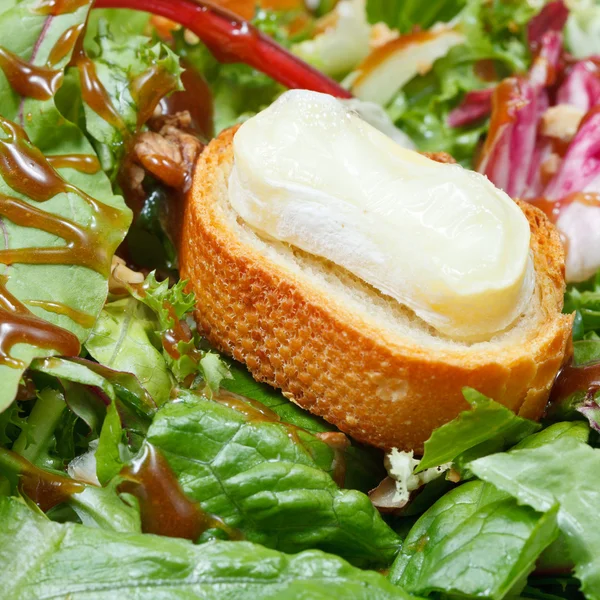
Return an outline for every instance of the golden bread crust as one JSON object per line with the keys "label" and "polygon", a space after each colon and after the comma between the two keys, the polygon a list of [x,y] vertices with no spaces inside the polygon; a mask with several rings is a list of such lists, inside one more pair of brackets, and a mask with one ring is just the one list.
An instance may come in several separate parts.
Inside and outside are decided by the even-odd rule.
{"label": "golden bread crust", "polygon": [[187,197],[180,251],[181,274],[189,280],[197,299],[196,318],[200,329],[215,347],[247,365],[254,377],[280,389],[293,401],[330,422],[358,440],[383,448],[420,449],[433,430],[468,408],[460,389],[469,385],[524,416],[536,419],[543,414],[550,388],[564,358],[571,331],[572,316],[561,314],[564,289],[564,255],[558,233],[541,211],[524,203],[519,203],[531,225],[531,245],[543,314],[542,327],[519,344],[495,353],[425,347],[410,340],[399,340],[365,323],[361,317],[334,305],[323,291],[305,283],[235,235],[225,218],[215,207],[215,194],[222,194],[232,165],[232,130],[225,131],[207,147],[198,162],[191,191]]}

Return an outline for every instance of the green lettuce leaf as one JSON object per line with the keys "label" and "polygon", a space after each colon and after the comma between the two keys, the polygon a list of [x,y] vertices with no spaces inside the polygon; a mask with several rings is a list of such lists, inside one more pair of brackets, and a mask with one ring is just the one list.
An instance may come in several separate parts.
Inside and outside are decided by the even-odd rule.
{"label": "green lettuce leaf", "polygon": [[245,542],[218,542],[197,546],[184,540],[149,535],[116,533],[89,528],[81,525],[53,523],[36,514],[15,499],[0,498],[0,521],[6,524],[0,532],[0,559],[4,567],[0,573],[0,584],[4,597],[16,600],[67,597],[77,600],[97,600],[118,598],[124,600],[191,599],[220,600],[231,597],[237,600],[289,599],[308,598],[315,600],[337,598],[352,600],[409,600],[409,595],[395,587],[379,574],[356,569],[340,558],[317,551],[310,551],[291,556]]}
{"label": "green lettuce leaf", "polygon": [[384,22],[393,29],[397,29],[403,33],[411,32],[416,25],[424,29],[428,29],[437,22],[447,22],[457,15],[466,4],[466,0],[429,0],[426,4],[419,0],[367,0],[367,15],[370,23]]}
{"label": "green lettuce leaf", "polygon": [[119,42],[124,41],[134,36],[140,36],[144,34],[150,25],[150,20],[151,14],[142,11],[125,9],[102,9],[96,8],[90,12],[86,29],[85,46],[86,50],[95,50],[95,41],[99,34],[99,29],[102,28],[109,31],[113,39]]}
{"label": "green lettuce leaf", "polygon": [[258,412],[255,418],[211,400],[185,393],[178,402],[165,405],[159,410],[148,433],[147,440],[162,452],[175,472],[184,491],[191,499],[200,503],[205,511],[223,519],[229,527],[240,530],[247,540],[283,551],[296,552],[310,547],[336,553],[357,565],[385,566],[390,563],[398,549],[399,539],[381,518],[365,494],[352,490],[340,490],[330,476],[334,466],[335,454],[324,442],[304,431],[292,429],[278,422],[270,422]]}
{"label": "green lettuce leaf", "polygon": [[480,481],[473,481],[460,486],[445,495],[418,520],[404,541],[402,549],[391,570],[390,579],[412,593],[427,595],[435,591],[470,597],[478,597],[500,600],[521,584],[534,567],[537,557],[557,537],[556,510],[541,514],[528,507],[519,506],[510,495]]}
{"label": "green lettuce leaf", "polygon": [[565,29],[565,36],[566,44],[571,53],[577,58],[585,58],[589,56],[600,54],[600,2],[597,0],[575,0],[569,3],[570,14]]}
{"label": "green lettuce leaf", "polygon": [[[89,526],[108,530],[124,532],[141,532],[141,526],[140,514],[137,506],[126,504],[119,496],[117,490],[118,480],[103,488],[77,481],[77,489],[69,494],[65,494],[64,502],[59,506],[66,506],[71,508],[82,522]],[[72,486],[73,480],[61,472],[39,468],[33,465],[13,452],[0,448],[0,474],[7,478],[10,483],[14,494],[18,492],[19,481],[23,478],[28,478],[30,484],[35,483],[43,489],[49,489],[62,486]]]}
{"label": "green lettuce leaf", "polygon": [[[335,427],[318,417],[301,408],[284,397],[280,391],[266,384],[258,382],[254,379],[245,366],[229,359],[227,364],[232,378],[222,379],[222,388],[237,394],[260,402],[276,413],[283,422],[294,425],[314,434],[337,431]],[[376,487],[386,475],[381,452],[373,448],[362,446],[351,440],[351,445],[343,451],[346,470],[344,481],[344,487],[350,489],[356,489],[367,492]]]}
{"label": "green lettuce leaf", "polygon": [[453,420],[435,430],[425,444],[423,458],[416,471],[417,472],[452,461],[460,468],[474,458],[502,450],[511,446],[540,429],[540,425],[518,416],[509,409],[470,388],[463,388],[463,395],[473,410],[463,412]]}
{"label": "green lettuce leaf", "polygon": [[600,452],[573,438],[565,437],[537,448],[516,450],[505,454],[498,454],[479,459],[468,466],[478,477],[493,484],[516,498],[519,503],[526,504],[539,511],[550,511],[558,504],[558,524],[566,539],[571,557],[575,565],[575,574],[582,584],[582,591],[588,600],[597,600],[600,596],[600,526],[595,516],[600,506],[600,485],[598,481],[600,470]]}
{"label": "green lettuce leaf", "polygon": [[590,428],[585,422],[579,421],[569,421],[552,424],[541,431],[533,434],[523,439],[513,447],[514,450],[526,448],[537,448],[564,438],[572,438],[581,442],[587,443],[590,433]]}
{"label": "green lettuce leaf", "polygon": [[162,345],[157,334],[158,322],[153,311],[133,297],[126,297],[106,304],[101,313],[85,345],[86,349],[95,360],[112,369],[129,372],[135,375],[141,384],[153,398],[157,405],[161,405],[169,399],[174,382],[162,353]]}
{"label": "green lettuce leaf", "polygon": [[[112,254],[123,238],[132,216],[121,198],[113,195],[110,182],[103,172],[85,173],[68,168],[58,170],[64,179],[101,203],[116,209],[116,220],[105,227],[102,239],[107,262],[99,273],[84,266],[15,263],[6,268],[0,266],[0,272],[7,280],[6,289],[37,316],[72,332],[82,341],[86,339],[92,324],[104,303],[107,293],[107,275]],[[58,111],[53,99],[43,100],[21,97],[10,85],[0,69],[0,96],[1,116],[23,127],[31,142],[45,155],[81,154],[95,157],[94,150],[81,130]],[[35,65],[45,65],[58,41],[69,29],[85,24],[89,6],[85,5],[75,11],[53,17],[36,14],[31,8],[36,4],[35,0],[19,2],[0,15],[0,35],[3,47]],[[95,219],[88,203],[76,193],[59,193],[46,202],[35,202],[0,179],[0,194],[16,198],[41,211],[67,218],[79,226],[90,227]],[[29,344],[19,344],[11,350],[12,356],[22,362],[21,369],[0,364],[0,411],[9,405],[15,396],[23,369],[36,357],[48,356],[56,352]],[[4,247],[8,249],[65,246],[62,237],[30,227],[19,226],[3,217]],[[56,69],[63,69],[72,56],[68,51],[56,64]],[[62,305],[67,308],[58,313],[53,308]],[[0,137],[6,139],[8,132],[4,127]],[[70,311],[79,317],[72,321]]]}
{"label": "green lettuce leaf", "polygon": [[493,84],[488,76],[482,77],[478,68],[482,61],[494,67],[495,75],[492,79],[498,81],[514,73],[527,70],[531,58],[526,40],[526,25],[538,9],[528,2],[503,2],[499,0],[484,2],[477,0],[446,2],[435,0],[425,4],[412,0],[407,2],[396,0],[369,0],[367,6],[371,21],[382,20],[392,27],[399,27],[402,32],[410,31],[415,22],[426,28],[436,21],[447,21],[454,17],[457,25],[466,37],[466,42],[451,49],[447,55],[437,60],[429,72],[408,82],[387,107],[389,114],[399,127],[410,136],[420,151],[449,152],[457,161],[467,167],[472,167],[476,148],[488,125],[487,119],[469,126],[456,128],[448,126],[448,115],[458,105],[466,93],[488,87]]}
{"label": "green lettuce leaf", "polygon": [[145,36],[113,36],[107,22],[101,21],[98,24],[98,33],[93,43],[88,42],[89,54],[97,75],[107,94],[120,122],[109,122],[104,115],[98,114],[84,99],[83,106],[86,130],[97,143],[98,152],[105,170],[115,176],[125,152],[128,137],[136,132],[152,114],[154,106],[140,105],[140,99],[134,96],[135,81],[143,81],[148,75],[162,73],[161,79],[169,82],[160,92],[163,95],[183,89],[180,78],[181,70],[178,56],[163,43],[150,44],[151,40]]}

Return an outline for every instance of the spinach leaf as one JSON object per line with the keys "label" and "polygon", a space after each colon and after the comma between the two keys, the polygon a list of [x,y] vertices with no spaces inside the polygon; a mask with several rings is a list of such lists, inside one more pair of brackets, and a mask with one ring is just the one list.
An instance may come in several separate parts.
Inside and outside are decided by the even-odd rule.
{"label": "spinach leaf", "polygon": [[228,359],[228,365],[233,379],[225,380],[221,383],[225,389],[237,394],[259,401],[276,413],[284,421],[303,428],[312,433],[335,431],[334,427],[322,419],[313,415],[294,404],[284,397],[281,392],[270,386],[256,381],[243,364]]}
{"label": "spinach leaf", "polygon": [[242,531],[247,540],[284,551],[295,552],[308,548],[317,548],[338,554],[356,565],[387,565],[394,558],[400,539],[383,521],[365,494],[352,490],[340,490],[327,472],[333,468],[334,452],[324,443],[306,432],[292,430],[278,422],[268,422],[257,413],[256,418],[213,401],[186,393],[175,403],[168,404],[159,409],[146,439],[163,453],[178,478],[183,490],[191,499],[201,503],[204,510],[223,519],[228,526]]}
{"label": "spinach leaf", "polygon": [[557,537],[556,510],[541,514],[528,507],[522,507],[508,494],[480,481],[473,481],[456,488],[444,496],[419,519],[408,535],[390,574],[390,579],[412,593],[427,594],[436,591],[465,596],[485,597],[494,600],[500,600],[520,584],[533,569],[538,555]]}
{"label": "spinach leaf", "polygon": [[[19,209],[8,218],[4,204],[0,213],[3,238],[0,262],[8,264],[1,273],[5,289],[36,316],[73,333],[83,342],[107,297],[107,276],[112,255],[123,237],[132,216],[121,198],[113,195],[110,180],[99,170],[93,173],[65,167],[57,170],[70,187],[48,198],[43,194],[36,199],[29,197],[28,177],[8,177],[5,171],[0,181],[0,195],[15,199],[12,204]],[[2,121],[0,140],[8,149],[16,136],[27,135],[32,145],[24,140],[23,145],[31,155],[40,151],[46,156],[86,155],[92,165],[96,159],[93,149],[82,131],[59,112],[52,97],[43,100],[21,96],[12,86],[4,72],[0,70],[0,101]],[[50,64],[59,75],[72,56],[72,48],[63,47],[65,36],[73,42],[86,21],[89,5],[85,4],[75,11],[56,16],[43,15],[31,9],[38,3],[34,0],[25,0],[0,13],[0,37],[4,49],[38,67]],[[103,234],[97,237],[95,250],[102,259],[95,268],[70,264],[29,264],[8,259],[10,251],[27,248],[48,248],[46,254],[65,246],[66,240],[49,225],[46,232],[32,226],[26,211],[36,211],[46,222],[54,216],[71,221],[74,229],[92,230],[100,226]],[[11,358],[21,362],[17,365],[0,364],[0,410],[9,405],[15,396],[23,370],[34,358],[51,355],[57,351],[22,342],[11,349]],[[52,167],[37,153],[38,175],[45,170],[52,173]],[[85,197],[85,192],[98,202],[95,209]],[[44,260],[44,254],[38,250],[36,260]],[[61,50],[58,61],[55,50],[58,46]]]}
{"label": "spinach leaf", "polygon": [[424,446],[424,456],[416,471],[417,472],[455,460],[460,468],[474,458],[502,450],[513,445],[522,439],[540,429],[540,425],[518,416],[509,409],[470,388],[463,388],[463,395],[473,410],[463,412],[455,419],[435,430]]}
{"label": "spinach leaf", "polygon": [[340,558],[317,551],[310,551],[291,556],[245,542],[217,542],[196,546],[185,540],[148,535],[115,533],[78,525],[53,523],[34,513],[16,499],[0,498],[0,521],[5,524],[0,533],[0,559],[4,567],[0,573],[0,584],[4,597],[16,600],[67,597],[77,600],[96,600],[118,598],[124,600],[191,599],[219,600],[226,598],[249,600],[310,598],[316,600],[339,598],[350,600],[409,600],[409,595],[395,587],[379,574],[356,569]]}
{"label": "spinach leaf", "polygon": [[600,509],[600,485],[598,481],[600,470],[600,450],[596,450],[574,438],[565,437],[537,448],[516,450],[482,458],[470,464],[470,468],[478,477],[493,484],[516,498],[518,502],[528,505],[539,511],[549,511],[558,504],[558,524],[567,541],[571,557],[575,564],[575,574],[582,584],[582,590],[588,600],[598,600],[600,596],[600,526],[594,516]]}
{"label": "spinach leaf", "polygon": [[[314,434],[337,431],[335,427],[291,402],[278,390],[266,384],[258,382],[254,379],[245,366],[228,358],[227,363],[232,377],[222,381],[222,388],[257,401],[263,404],[278,415],[282,421],[294,425]],[[343,452],[346,469],[343,487],[367,492],[376,487],[386,475],[383,465],[383,457],[381,452],[373,448],[363,446],[358,444],[354,441],[350,441],[350,445]]]}
{"label": "spinach leaf", "polygon": [[513,447],[514,450],[526,448],[537,448],[542,446],[564,438],[572,438],[584,443],[588,441],[590,430],[589,426],[585,423],[581,421],[569,421],[552,424],[541,431],[525,438]]}

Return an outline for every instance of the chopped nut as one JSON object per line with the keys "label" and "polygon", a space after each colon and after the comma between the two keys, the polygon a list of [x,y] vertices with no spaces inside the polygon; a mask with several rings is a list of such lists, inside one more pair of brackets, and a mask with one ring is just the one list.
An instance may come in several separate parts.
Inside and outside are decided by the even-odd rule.
{"label": "chopped nut", "polygon": [[585,112],[575,106],[564,104],[559,104],[548,108],[542,117],[541,131],[544,135],[562,140],[568,142],[572,140],[575,135],[584,116]]}
{"label": "chopped nut", "polygon": [[185,179],[185,167],[181,151],[177,144],[154,132],[144,132],[138,136],[134,145],[133,152],[138,163],[158,179],[171,187],[178,188],[182,187]]}
{"label": "chopped nut", "polygon": [[109,281],[109,289],[111,293],[120,293],[126,290],[126,284],[141,284],[144,280],[144,276],[142,273],[129,269],[123,259],[117,256],[113,256]]}

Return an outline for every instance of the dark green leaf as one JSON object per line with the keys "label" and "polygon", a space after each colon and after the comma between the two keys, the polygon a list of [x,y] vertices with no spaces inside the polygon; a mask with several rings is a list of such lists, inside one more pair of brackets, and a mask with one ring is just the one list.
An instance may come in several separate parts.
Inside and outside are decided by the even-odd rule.
{"label": "dark green leaf", "polygon": [[419,519],[405,540],[401,551],[390,573],[390,579],[412,593],[425,594],[437,591],[471,597],[484,597],[493,600],[501,600],[533,570],[537,556],[557,537],[556,511],[542,515],[527,507],[518,506],[513,498],[490,485],[479,481],[464,484],[445,495]]}
{"label": "dark green leaf", "polygon": [[567,421],[553,424],[539,432],[522,439],[519,443],[514,446],[514,449],[533,448],[537,448],[563,438],[573,438],[584,443],[588,441],[590,430],[589,426],[585,422],[579,421]]}
{"label": "dark green leaf", "polygon": [[[266,384],[257,382],[242,364],[228,359],[227,363],[233,379],[225,379],[221,382],[223,388],[237,394],[260,402],[276,413],[283,422],[292,424],[314,434],[335,431],[335,427],[296,405],[283,396],[281,392]],[[382,453],[375,449],[362,446],[353,441],[351,446],[344,451],[346,467],[344,487],[351,489],[356,489],[366,492],[376,487],[386,475],[383,465]]]}
{"label": "dark green leaf", "polygon": [[148,441],[160,449],[177,475],[184,491],[192,499],[201,503],[204,510],[221,518],[231,527],[242,531],[246,539],[280,550],[296,552],[308,548],[317,548],[336,553],[357,565],[387,565],[398,550],[399,538],[384,522],[365,494],[356,491],[339,489],[328,473],[333,467],[334,452],[325,444],[308,433],[291,430],[278,422],[268,422],[258,414],[255,419],[216,402],[187,394],[176,403],[166,405],[160,409],[148,433]]}
{"label": "dark green leaf", "polygon": [[409,600],[409,596],[377,573],[358,570],[339,558],[314,550],[291,556],[245,542],[218,542],[197,546],[185,540],[148,535],[115,533],[78,525],[53,523],[36,514],[15,499],[0,498],[0,522],[6,524],[0,532],[0,559],[4,568],[0,572],[0,587],[5,598],[17,600],[37,600],[41,598],[71,598],[75,600],[159,600],[194,600],[222,600],[228,598],[239,600],[294,599],[329,600],[336,597],[351,600]]}
{"label": "dark green leaf", "polygon": [[458,461],[461,465],[469,460],[460,460],[460,455],[468,452],[468,459],[499,451],[515,444],[522,439],[540,429],[540,425],[518,416],[509,409],[470,388],[464,388],[463,393],[473,410],[462,412],[457,418],[435,430],[425,443],[423,459],[417,468],[417,472],[452,461]]}
{"label": "dark green leaf", "polygon": [[426,4],[419,0],[367,0],[367,15],[371,23],[383,22],[392,28],[397,29],[403,33],[411,32],[416,25],[424,29],[428,29],[437,22],[447,22],[457,15],[466,3],[466,0],[429,0]]}
{"label": "dark green leaf", "polygon": [[600,450],[595,450],[576,439],[565,437],[539,448],[515,450],[509,453],[494,455],[477,460],[469,466],[477,476],[492,483],[513,496],[521,503],[526,504],[540,511],[548,511],[559,504],[558,520],[559,526],[567,541],[571,556],[575,564],[575,573],[582,583],[582,589],[588,600],[597,600],[600,596],[600,526],[595,516],[600,509],[600,484],[598,478],[600,471]]}
{"label": "dark green leaf", "polygon": [[13,445],[12,450],[38,466],[57,467],[56,461],[49,456],[49,452],[55,441],[55,431],[66,408],[65,400],[62,394],[53,388],[46,388],[38,393],[38,397],[27,420],[27,425]]}
{"label": "dark green leaf", "polygon": [[120,448],[123,436],[123,432],[120,419],[114,402],[111,402],[107,408],[107,412],[101,429],[98,446],[95,454],[96,462],[96,474],[101,485],[104,485],[119,473],[123,466],[120,456]]}
{"label": "dark green leaf", "polygon": [[260,402],[275,412],[282,420],[314,433],[333,431],[335,428],[321,419],[313,415],[287,400],[279,391],[266,384],[257,382],[248,371],[246,367],[239,362],[227,361],[232,378],[222,382],[223,388],[237,394]]}

